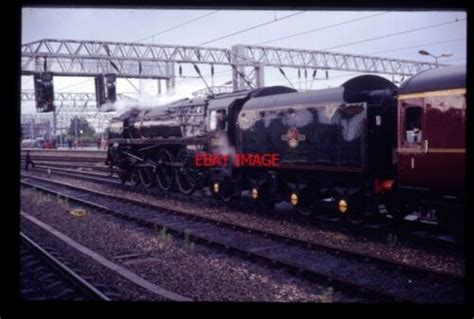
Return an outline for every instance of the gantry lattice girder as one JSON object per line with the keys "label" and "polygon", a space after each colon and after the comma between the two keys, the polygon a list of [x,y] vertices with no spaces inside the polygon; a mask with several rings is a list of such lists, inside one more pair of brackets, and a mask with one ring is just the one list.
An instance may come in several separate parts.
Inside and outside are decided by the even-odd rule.
{"label": "gantry lattice girder", "polygon": [[124,42],[65,40],[44,39],[44,40],[37,41],[22,45],[22,56],[46,56],[62,58],[73,58],[108,59],[138,61],[147,61],[152,62],[156,61],[169,62],[186,62],[222,64],[230,64],[231,60],[230,51],[226,49],[206,47],[153,44],[131,43]]}
{"label": "gantry lattice girder", "polygon": [[[69,120],[75,117],[81,117],[85,118],[89,120],[98,120],[107,121],[117,115],[117,113],[104,113],[90,112],[80,113],[70,111],[72,112],[66,112],[56,115],[57,120]],[[53,114],[47,113],[38,113],[34,114],[21,114],[21,123],[28,123],[33,121],[46,123],[47,122],[53,121]]]}
{"label": "gantry lattice girder", "polygon": [[25,124],[36,123],[46,124],[50,126],[51,132],[57,132],[58,129],[67,128],[69,127],[71,119],[77,116],[77,117],[84,118],[88,121],[93,124],[95,128],[101,131],[105,128],[110,120],[118,114],[116,112],[106,113],[99,112],[95,111],[79,112],[70,110],[61,112],[55,116],[51,113],[45,113],[23,114],[21,116],[21,124]]}
{"label": "gantry lattice girder", "polygon": [[163,62],[218,64],[222,65],[259,67],[266,66],[321,69],[388,74],[406,76],[412,75],[427,69],[436,67],[435,63],[395,59],[333,52],[317,50],[305,50],[245,45],[236,45],[229,49],[205,47],[117,42],[46,39],[22,45],[22,73],[26,74],[46,69],[59,74],[76,75],[98,74],[111,72],[126,77],[151,78],[170,77],[174,76],[174,66]]}
{"label": "gantry lattice girder", "polygon": [[376,73],[405,76],[413,75],[425,70],[436,67],[435,63],[388,58],[372,56],[333,52],[317,50],[307,50],[245,45],[236,45],[234,49],[239,60],[239,64],[258,66],[264,66],[318,69],[361,72],[366,73]]}
{"label": "gantry lattice girder", "polygon": [[[57,102],[69,101],[74,102],[79,102],[90,101],[94,103],[96,102],[96,93],[76,92],[61,92],[54,94],[54,100]],[[21,101],[35,101],[35,92],[21,92]],[[130,100],[136,100],[124,94],[117,94],[116,97],[123,100],[127,99]]]}
{"label": "gantry lattice girder", "polygon": [[[22,114],[21,117],[22,123],[39,121],[43,121],[52,124],[51,131],[56,133],[61,127],[68,126],[71,119],[76,116],[83,117],[89,121],[107,123],[112,117],[116,116],[116,112],[99,112],[96,106],[95,93],[79,92],[64,92],[60,93],[55,93],[56,112],[26,114]],[[34,92],[21,92],[21,99],[23,102],[36,100]],[[123,94],[117,94],[118,100],[123,100],[137,101],[135,99]],[[104,125],[101,126],[102,130]]]}
{"label": "gantry lattice girder", "polygon": [[46,39],[22,45],[22,74],[29,74],[46,70],[50,71],[58,75],[83,76],[88,76],[107,73],[115,73],[119,76],[126,77],[156,79],[170,79],[175,77],[174,66],[171,62],[201,62],[219,64],[230,64],[229,51],[224,49],[165,45],[148,45],[135,43],[92,41]]}
{"label": "gantry lattice girder", "polygon": [[192,95],[196,97],[203,97],[209,95],[209,89],[215,94],[228,93],[233,92],[233,87],[231,86],[210,86],[212,87],[202,89],[192,92]]}

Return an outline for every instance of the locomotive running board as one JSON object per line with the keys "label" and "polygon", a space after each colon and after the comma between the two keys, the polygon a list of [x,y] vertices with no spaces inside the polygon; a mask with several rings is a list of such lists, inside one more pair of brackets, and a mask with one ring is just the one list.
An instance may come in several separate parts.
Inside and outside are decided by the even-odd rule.
{"label": "locomotive running board", "polygon": [[158,138],[140,139],[142,138],[134,139],[111,139],[109,143],[116,143],[128,145],[140,145],[153,144],[160,145],[169,144],[192,145],[199,145],[207,143],[207,139],[203,137],[200,138]]}

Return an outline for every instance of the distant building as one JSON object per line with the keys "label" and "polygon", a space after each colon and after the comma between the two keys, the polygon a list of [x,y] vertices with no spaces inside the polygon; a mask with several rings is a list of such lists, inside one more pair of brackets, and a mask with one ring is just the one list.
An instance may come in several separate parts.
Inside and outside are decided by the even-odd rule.
{"label": "distant building", "polygon": [[38,123],[34,122],[27,122],[25,123],[21,123],[22,135],[22,139],[34,139],[38,137],[41,137],[47,139],[52,135],[52,127],[51,123],[47,122],[42,122]]}

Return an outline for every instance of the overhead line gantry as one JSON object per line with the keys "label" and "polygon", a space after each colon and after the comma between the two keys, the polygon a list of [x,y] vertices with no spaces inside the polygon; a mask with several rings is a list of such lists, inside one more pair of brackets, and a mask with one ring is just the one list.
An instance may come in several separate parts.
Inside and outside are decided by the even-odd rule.
{"label": "overhead line gantry", "polygon": [[174,63],[225,65],[231,66],[233,73],[233,90],[246,89],[250,84],[254,87],[264,87],[264,67],[285,67],[301,69],[315,69],[347,71],[405,76],[410,76],[425,70],[436,67],[435,63],[361,55],[318,50],[305,50],[263,46],[241,45],[234,45],[229,49],[209,47],[101,41],[54,39],[45,39],[22,45],[22,74],[33,74],[39,72],[49,71],[55,75],[68,76],[95,76],[99,74],[114,73],[119,77],[149,79],[166,79],[168,88],[174,88],[175,71]]}

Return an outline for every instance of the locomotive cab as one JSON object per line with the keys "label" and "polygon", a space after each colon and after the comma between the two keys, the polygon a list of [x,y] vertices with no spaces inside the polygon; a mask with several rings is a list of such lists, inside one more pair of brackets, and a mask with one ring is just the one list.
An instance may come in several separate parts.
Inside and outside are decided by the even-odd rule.
{"label": "locomotive cab", "polygon": [[210,100],[208,106],[208,115],[207,126],[208,142],[207,149],[209,153],[222,156],[226,156],[230,159],[226,166],[221,166],[210,169],[210,182],[212,191],[227,202],[235,194],[240,194],[241,189],[239,181],[241,181],[240,170],[234,168],[234,155],[242,151],[242,147],[238,129],[238,116],[244,104],[249,100],[255,97],[266,96],[283,93],[295,92],[296,90],[282,86],[275,86],[251,90],[219,95]]}

